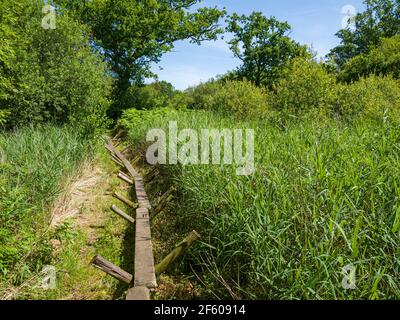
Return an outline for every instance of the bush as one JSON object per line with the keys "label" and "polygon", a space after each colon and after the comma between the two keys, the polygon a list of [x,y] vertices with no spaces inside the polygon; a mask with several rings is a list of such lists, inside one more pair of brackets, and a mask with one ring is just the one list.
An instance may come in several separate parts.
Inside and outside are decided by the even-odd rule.
{"label": "bush", "polygon": [[275,109],[291,114],[298,115],[303,112],[313,112],[315,111],[325,113],[330,111],[331,106],[334,99],[336,82],[334,76],[327,73],[323,65],[312,60],[298,58],[286,67],[281,79],[275,88],[275,94],[272,100],[272,104]]}
{"label": "bush", "polygon": [[158,108],[150,110],[138,110],[133,108],[124,111],[122,116],[119,122],[119,126],[123,127],[129,131],[136,131],[140,130],[142,124],[155,123],[159,120],[168,118],[172,115],[175,114],[176,110],[169,108]]}
{"label": "bush", "polygon": [[[59,124],[72,123],[84,133],[91,133],[105,120],[105,112],[109,105],[108,97],[111,91],[111,78],[108,74],[106,64],[100,56],[94,53],[90,44],[85,27],[66,16],[57,15],[57,28],[53,30],[44,30],[41,25],[39,5],[37,11],[30,21],[27,16],[19,18],[29,22],[19,29],[24,38],[24,43],[18,41],[14,44],[15,58],[15,64],[12,69],[12,86],[7,95],[0,96],[0,109],[7,109],[12,110],[12,114],[8,117],[8,126],[16,127],[34,123],[53,121]],[[33,9],[36,5],[31,4]]]}
{"label": "bush", "polygon": [[266,89],[258,87],[247,81],[229,81],[221,82],[212,82],[198,86],[191,92],[192,102],[191,107],[195,109],[202,109],[211,110],[226,115],[230,115],[234,114],[237,118],[241,119],[259,117],[264,117],[268,115],[269,107],[269,97],[268,92]]}
{"label": "bush", "polygon": [[198,85],[190,88],[185,91],[190,98],[188,105],[189,109],[198,109],[211,110],[213,105],[215,96],[222,85],[218,82],[212,81],[207,82]]}
{"label": "bush", "polygon": [[179,109],[186,108],[188,104],[187,99],[187,95],[183,92],[174,89],[173,85],[165,81],[158,81],[153,83],[141,86],[131,86],[114,104],[110,110],[109,115],[111,118],[116,119],[120,118],[124,111],[128,109],[149,110],[160,108],[174,108]]}
{"label": "bush", "polygon": [[366,78],[362,78],[358,81],[352,84],[346,85],[339,85],[337,89],[338,91],[338,96],[335,105],[335,110],[337,114],[349,120],[359,117],[363,117],[369,119],[381,120],[385,117],[391,117],[398,116],[400,108],[400,89],[399,82],[390,77],[381,77],[372,75]]}

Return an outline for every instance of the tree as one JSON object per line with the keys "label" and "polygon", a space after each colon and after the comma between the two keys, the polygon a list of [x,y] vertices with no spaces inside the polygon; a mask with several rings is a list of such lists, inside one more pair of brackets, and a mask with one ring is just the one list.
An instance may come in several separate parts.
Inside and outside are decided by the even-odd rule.
{"label": "tree", "polygon": [[8,84],[7,94],[0,97],[0,110],[7,110],[11,113],[7,119],[8,126],[14,127],[51,121],[61,124],[72,123],[86,134],[92,133],[101,123],[105,116],[105,112],[109,105],[108,97],[111,92],[111,78],[106,64],[100,55],[94,53],[88,39],[86,27],[67,16],[57,16],[57,28],[53,30],[44,30],[41,23],[43,16],[41,10],[44,2],[24,0],[23,10],[9,11],[11,21],[16,21],[12,32],[4,42],[9,44],[8,51],[12,53],[12,65],[6,68],[10,71],[5,74],[9,79]]}
{"label": "tree", "polygon": [[78,19],[91,27],[95,44],[105,54],[107,61],[111,63],[113,73],[117,79],[117,94],[124,93],[132,84],[141,84],[146,77],[152,76],[150,69],[151,62],[159,62],[161,55],[172,50],[176,41],[180,40],[189,39],[193,42],[198,44],[202,41],[216,39],[217,34],[223,31],[216,25],[225,12],[215,8],[200,8],[195,11],[189,11],[193,6],[201,2],[201,0],[98,0],[89,1],[62,0],[54,1],[61,6],[70,10]]}
{"label": "tree", "polygon": [[347,82],[357,81],[361,77],[365,77],[371,74],[382,75],[382,76],[391,75],[396,79],[400,79],[400,35],[390,38],[385,38],[381,39],[381,44],[367,53],[361,54],[349,60],[343,67],[339,75],[339,80]]}
{"label": "tree", "polygon": [[227,31],[232,32],[234,36],[232,40],[228,42],[235,56],[241,60],[243,64],[238,71],[238,75],[253,82],[257,86],[264,85],[271,87],[279,77],[280,72],[282,68],[287,62],[295,57],[306,55],[307,49],[291,39],[288,35],[291,29],[290,25],[286,22],[280,22],[275,17],[268,18],[264,16],[259,12],[254,12],[249,16],[235,14],[229,17],[227,21],[228,24]]}
{"label": "tree", "polygon": [[400,34],[400,0],[364,0],[366,8],[365,12],[359,13],[355,18],[355,30],[349,28],[340,30],[336,35],[341,39],[341,44],[333,49],[329,54],[341,69],[346,62],[358,55],[369,52],[370,49],[379,45],[381,38],[390,37]]}

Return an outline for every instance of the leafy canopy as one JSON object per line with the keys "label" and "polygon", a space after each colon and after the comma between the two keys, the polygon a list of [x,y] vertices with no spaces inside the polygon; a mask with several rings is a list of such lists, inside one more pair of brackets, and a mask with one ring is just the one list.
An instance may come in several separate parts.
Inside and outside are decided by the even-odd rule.
{"label": "leafy canopy", "polygon": [[394,37],[381,39],[381,44],[367,53],[358,55],[347,62],[342,69],[339,75],[339,80],[349,82],[358,80],[361,77],[367,76],[371,74],[382,75],[392,75],[395,79],[400,79],[400,34]]}
{"label": "leafy canopy", "polygon": [[234,55],[242,61],[242,65],[238,71],[239,76],[249,80],[258,86],[263,85],[270,87],[274,84],[279,77],[282,67],[290,60],[298,56],[306,55],[307,49],[296,42],[289,37],[289,33],[291,29],[290,25],[286,22],[280,22],[274,17],[268,18],[259,12],[254,12],[249,16],[234,14],[227,19],[228,24],[227,31],[233,33],[234,37],[229,43]]}
{"label": "leafy canopy", "polygon": [[355,30],[349,28],[340,30],[337,35],[341,40],[341,44],[333,49],[329,54],[340,68],[349,60],[357,55],[369,52],[370,48],[379,45],[381,38],[390,37],[400,34],[400,0],[364,0],[366,8],[365,12],[359,13],[355,18]]}
{"label": "leafy canopy", "polygon": [[[87,35],[87,27],[73,20],[67,15],[57,15],[57,28],[53,30],[45,30],[41,24],[43,16],[42,11],[43,1],[22,0],[20,6],[13,6],[9,3],[11,10],[6,11],[7,6],[1,8],[1,15],[6,14],[13,27],[11,31],[7,33],[3,32],[5,46],[0,46],[0,51],[5,50],[11,54],[0,54],[1,65],[0,92],[4,92],[0,97],[0,124],[4,124],[5,114],[8,127],[17,127],[51,121],[59,124],[72,123],[85,134],[92,134],[103,122],[109,103],[108,97],[111,92],[111,78],[105,62],[99,54],[94,54]],[[0,30],[7,31],[1,21]]]}
{"label": "leafy canopy", "polygon": [[218,33],[222,32],[217,23],[225,12],[216,8],[200,8],[196,10],[190,10],[194,6],[201,2],[201,0],[98,0],[89,1],[62,0],[56,0],[55,2],[73,12],[78,19],[91,27],[95,43],[105,55],[107,59],[111,64],[113,73],[117,78],[119,92],[127,90],[132,82],[139,85],[147,77],[154,76],[150,70],[150,63],[159,61],[163,53],[172,50],[176,41],[186,39],[198,44],[202,41],[216,39]]}

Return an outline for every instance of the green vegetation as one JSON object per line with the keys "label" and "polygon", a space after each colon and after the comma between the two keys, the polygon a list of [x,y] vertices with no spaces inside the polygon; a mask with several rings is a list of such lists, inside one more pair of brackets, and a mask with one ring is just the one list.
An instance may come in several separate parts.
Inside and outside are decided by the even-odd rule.
{"label": "green vegetation", "polygon": [[58,28],[54,30],[47,30],[41,27],[42,12],[41,7],[34,1],[25,1],[16,7],[6,1],[5,8],[13,8],[11,17],[15,24],[13,34],[5,33],[6,40],[10,40],[10,46],[7,50],[13,52],[12,56],[6,55],[11,62],[5,64],[7,71],[0,87],[5,88],[4,93],[0,95],[0,110],[8,110],[10,113],[7,118],[7,127],[20,127],[29,124],[34,124],[52,121],[58,124],[71,123],[86,136],[91,134],[104,123],[106,111],[110,103],[111,78],[107,73],[107,67],[100,56],[92,51],[87,34],[87,28],[66,16],[57,17]]}
{"label": "green vegetation", "polygon": [[395,36],[400,33],[400,18],[399,20],[400,6],[398,0],[363,0],[366,7],[365,11],[357,14],[355,18],[355,31],[349,28],[340,30],[337,35],[341,40],[341,44],[330,51],[330,55],[340,68],[341,68],[351,59],[361,54],[364,54],[370,51],[370,49],[379,45],[382,38],[387,38]]}
{"label": "green vegetation", "polygon": [[[77,167],[84,157],[89,155],[88,151],[89,145],[81,140],[76,131],[70,128],[59,128],[51,126],[34,129],[27,128],[14,133],[5,133],[0,135],[0,257],[0,280],[10,279],[15,283],[21,283],[33,272],[38,271],[50,259],[51,247],[49,241],[48,225],[50,220],[49,209],[55,199],[62,191],[67,178]],[[19,268],[14,268],[17,263]]]}
{"label": "green vegetation", "polygon": [[[127,139],[121,144],[144,154],[148,145],[145,138],[150,129],[167,127],[169,121],[176,121],[180,129],[255,129],[255,173],[249,176],[237,176],[235,166],[209,165],[160,165],[157,183],[147,185],[154,205],[166,190],[175,186],[174,202],[166,207],[152,227],[155,257],[159,261],[172,246],[194,229],[202,233],[202,240],[161,277],[162,286],[155,298],[173,297],[256,299],[400,299],[400,168],[400,84],[399,79],[400,53],[400,2],[396,0],[365,0],[366,11],[357,15],[355,30],[348,28],[337,32],[341,42],[323,61],[317,61],[311,50],[290,38],[290,24],[254,11],[248,15],[226,14],[225,9],[200,6],[201,0],[145,1],[134,0],[92,1],[56,0],[52,2],[57,21],[56,29],[44,29],[42,25],[44,0],[1,0],[0,8],[0,299],[119,299],[124,297],[125,286],[90,267],[90,259],[97,253],[132,273],[134,227],[110,215],[111,191],[129,192],[116,177],[118,169],[98,147],[99,137],[112,122],[127,132]],[[240,68],[181,92],[164,80],[146,84],[149,77],[155,77],[150,68],[181,39],[197,44],[215,39],[224,32],[232,35],[228,43],[235,57],[241,61]],[[43,266],[56,266],[58,288],[45,291],[40,288]],[[349,266],[355,267],[356,289],[346,290],[342,287],[343,269]],[[143,162],[139,162],[143,174],[152,168]],[[218,23],[224,16],[227,25],[224,31]],[[60,218],[60,223],[53,225],[54,217]]]}
{"label": "green vegetation", "polygon": [[[203,245],[195,249],[187,260],[192,262],[192,267],[199,271],[202,280],[210,291],[210,297],[228,298],[289,299],[361,299],[399,298],[398,269],[400,261],[399,240],[399,183],[400,173],[398,169],[400,126],[398,122],[376,122],[372,124],[357,123],[348,127],[332,120],[324,121],[319,120],[288,124],[285,129],[278,128],[274,122],[240,122],[236,119],[223,118],[210,112],[184,111],[150,117],[148,111],[141,122],[142,126],[128,126],[132,145],[140,145],[148,129],[156,127],[166,128],[168,120],[178,121],[180,128],[254,128],[256,132],[256,174],[248,177],[237,177],[234,168],[215,166],[171,166],[162,167],[171,178],[180,195],[172,214],[180,223],[182,234],[195,227],[203,236]],[[357,290],[347,291],[341,287],[342,267],[352,263],[356,268]],[[125,114],[122,123],[131,123],[130,111]]]}
{"label": "green vegetation", "polygon": [[356,56],[345,64],[339,75],[339,80],[348,82],[357,80],[361,77],[367,76],[371,74],[382,75],[391,75],[399,80],[400,76],[400,35],[390,38],[384,38],[381,40],[381,44],[367,53]]}
{"label": "green vegetation", "polygon": [[240,119],[257,116],[262,117],[268,114],[269,104],[269,95],[266,89],[258,87],[247,81],[226,81],[222,82],[209,82],[188,90],[187,94],[188,98],[188,107],[192,109],[203,109],[220,113],[222,115],[235,114]]}
{"label": "green vegetation", "polygon": [[132,84],[141,85],[145,79],[153,75],[150,69],[151,63],[160,61],[161,55],[174,49],[174,43],[179,40],[189,39],[193,43],[199,44],[205,40],[215,40],[218,34],[224,32],[217,24],[219,19],[224,15],[224,11],[216,8],[200,8],[193,10],[194,6],[202,1],[196,0],[151,1],[145,3],[137,0],[114,0],[83,2],[72,0],[56,0],[55,2],[65,8],[78,19],[90,27],[96,44],[102,48],[113,72],[116,76],[115,96],[116,100],[113,107],[108,114],[113,117],[119,117],[121,110],[126,109],[125,100],[120,101],[118,97],[123,96]]}

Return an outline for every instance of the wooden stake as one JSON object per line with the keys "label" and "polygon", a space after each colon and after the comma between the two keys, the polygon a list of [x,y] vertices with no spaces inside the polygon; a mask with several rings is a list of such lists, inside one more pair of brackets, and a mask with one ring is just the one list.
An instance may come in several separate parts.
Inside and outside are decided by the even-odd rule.
{"label": "wooden stake", "polygon": [[106,146],[105,144],[105,148],[110,152],[112,156],[115,156],[115,153],[113,149],[107,144]]}
{"label": "wooden stake", "polygon": [[135,209],[139,206],[137,204],[127,199],[127,198],[120,194],[116,192],[113,193],[114,197],[115,197],[130,207],[134,209]]}
{"label": "wooden stake", "polygon": [[133,180],[132,180],[126,175],[122,172],[119,172],[118,177],[122,180],[128,183],[129,184],[133,185],[134,184]]}
{"label": "wooden stake", "polygon": [[196,241],[200,239],[200,235],[195,231],[192,231],[174,250],[157,265],[156,264],[155,270],[156,276],[158,276],[164,272],[165,272],[168,267],[180,256]]}
{"label": "wooden stake", "polygon": [[121,162],[117,159],[113,157],[112,156],[112,161],[116,163],[118,165],[124,168],[124,166],[122,162]]}
{"label": "wooden stake", "polygon": [[149,172],[144,178],[144,182],[148,183],[154,179],[159,173],[159,170],[156,168],[155,168]]}
{"label": "wooden stake", "polygon": [[127,284],[131,283],[133,279],[133,277],[131,274],[116,266],[99,255],[97,255],[93,258],[92,262],[93,266],[101,270],[111,276]]}
{"label": "wooden stake", "polygon": [[171,188],[161,196],[157,206],[155,210],[152,211],[151,218],[152,218],[159,213],[164,206],[165,203],[171,201],[173,197],[172,194],[175,190],[175,188],[173,187]]}
{"label": "wooden stake", "polygon": [[163,201],[160,203],[158,205],[154,210],[151,215],[151,219],[153,219],[160,213],[161,213],[168,203],[172,201],[174,197],[175,196],[171,195],[164,201]]}
{"label": "wooden stake", "polygon": [[113,211],[123,218],[129,222],[134,223],[135,223],[135,219],[124,212],[115,205],[114,205],[111,207],[112,211]]}
{"label": "wooden stake", "polygon": [[113,141],[117,140],[124,134],[124,130],[120,129],[122,130],[119,130],[115,137],[112,139]]}

